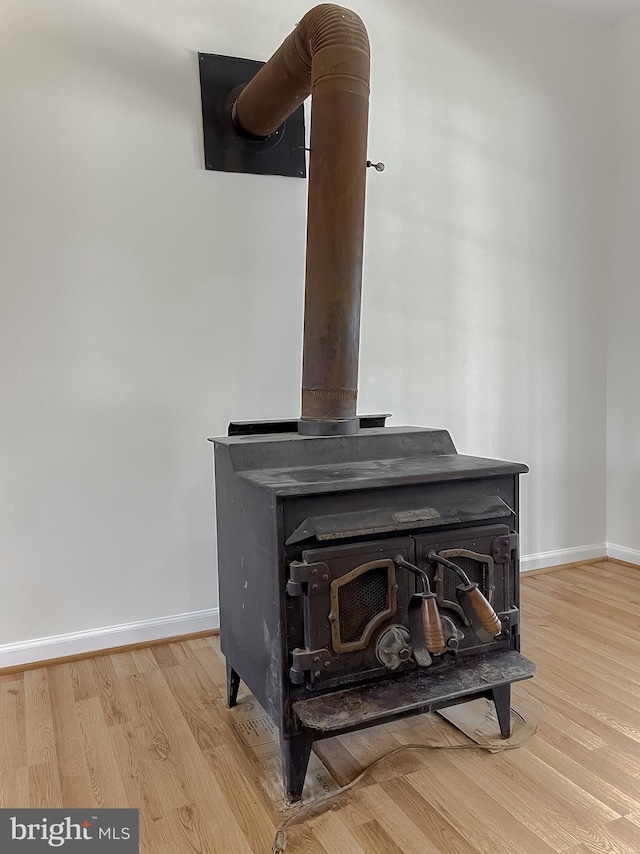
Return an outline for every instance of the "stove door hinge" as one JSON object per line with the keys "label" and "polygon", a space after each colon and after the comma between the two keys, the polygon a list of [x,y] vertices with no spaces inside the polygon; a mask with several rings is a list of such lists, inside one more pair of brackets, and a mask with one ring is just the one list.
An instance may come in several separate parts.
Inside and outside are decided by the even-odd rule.
{"label": "stove door hinge", "polygon": [[520,613],[518,608],[513,607],[508,610],[500,613],[499,618],[502,625],[503,633],[509,633],[516,636],[520,634]]}
{"label": "stove door hinge", "polygon": [[[296,561],[291,561],[289,569],[289,579],[286,586],[287,594],[292,597],[304,595],[315,595],[328,592],[329,586],[329,570],[327,564],[320,562],[309,563]],[[302,586],[306,584],[306,589]]]}
{"label": "stove door hinge", "polygon": [[508,535],[500,536],[495,538],[491,544],[491,553],[495,563],[504,564],[508,564],[511,560],[512,554],[518,547],[518,533],[512,532]]}
{"label": "stove door hinge", "polygon": [[289,674],[291,682],[297,685],[304,684],[306,672],[309,672],[312,682],[321,677],[323,673],[331,667],[331,655],[327,649],[310,650],[306,648],[298,648],[293,650],[292,655],[292,666]]}

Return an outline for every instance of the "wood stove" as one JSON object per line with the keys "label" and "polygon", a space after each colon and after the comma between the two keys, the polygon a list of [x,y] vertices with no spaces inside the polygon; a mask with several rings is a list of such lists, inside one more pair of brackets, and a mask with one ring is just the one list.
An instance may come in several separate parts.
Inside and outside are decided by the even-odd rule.
{"label": "wood stove", "polygon": [[312,92],[312,110],[301,420],[231,424],[228,436],[214,441],[222,650],[227,660],[228,701],[234,705],[242,678],[278,726],[281,739],[285,795],[292,801],[300,798],[313,740],[486,696],[494,700],[503,737],[510,731],[510,685],[533,675],[534,666],[519,654],[518,479],[525,465],[460,455],[446,430],[386,426],[386,416],[358,417],[356,408],[364,214],[369,83],[369,40],[361,19],[348,9],[325,3],[311,10],[250,82],[222,98],[218,119],[226,128],[224,146],[237,134],[258,158],[285,137],[285,121]]}
{"label": "wood stove", "polygon": [[[528,469],[522,464],[458,455],[446,430],[384,426],[385,417],[362,418],[360,432],[350,436],[312,437],[298,434],[296,422],[231,424],[229,437],[214,438],[222,651],[226,655],[229,705],[234,705],[241,677],[278,725],[281,737],[285,791],[289,800],[299,800],[313,740],[486,696],[495,702],[502,735],[510,735],[510,683],[533,676],[533,665],[519,654],[518,479]],[[441,639],[426,645],[423,607],[425,582],[439,615]],[[499,621],[487,631],[484,612],[474,610],[463,591],[475,584]]]}

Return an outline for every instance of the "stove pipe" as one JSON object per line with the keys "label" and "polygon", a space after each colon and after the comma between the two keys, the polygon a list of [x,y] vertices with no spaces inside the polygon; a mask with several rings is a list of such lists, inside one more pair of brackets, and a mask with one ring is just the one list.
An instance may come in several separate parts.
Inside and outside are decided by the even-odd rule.
{"label": "stove pipe", "polygon": [[237,130],[255,138],[266,138],[312,93],[312,111],[309,174],[301,418],[298,432],[313,435],[347,435],[359,431],[359,421],[356,416],[368,121],[370,52],[367,32],[361,19],[349,9],[324,3],[310,10],[271,58],[239,95],[232,112]]}

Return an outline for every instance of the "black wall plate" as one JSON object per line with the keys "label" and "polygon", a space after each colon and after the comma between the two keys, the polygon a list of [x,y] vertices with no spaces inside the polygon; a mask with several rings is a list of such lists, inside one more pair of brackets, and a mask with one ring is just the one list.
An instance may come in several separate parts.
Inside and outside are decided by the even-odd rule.
{"label": "black wall plate", "polygon": [[205,166],[207,170],[288,176],[306,178],[304,111],[302,104],[291,117],[265,140],[255,140],[243,137],[234,129],[231,118],[231,107],[241,88],[251,80],[264,63],[235,57],[198,53],[199,60],[204,138]]}

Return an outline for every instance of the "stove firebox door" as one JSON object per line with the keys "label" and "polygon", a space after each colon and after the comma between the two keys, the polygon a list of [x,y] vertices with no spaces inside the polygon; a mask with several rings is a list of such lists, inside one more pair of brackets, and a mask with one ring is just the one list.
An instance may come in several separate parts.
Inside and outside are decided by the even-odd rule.
{"label": "stove firebox door", "polygon": [[498,614],[509,611],[516,604],[513,589],[515,571],[514,556],[518,541],[517,534],[505,525],[495,525],[419,536],[415,537],[417,565],[427,572],[441,612],[456,619],[466,636],[460,645],[461,649],[475,647],[479,645],[455,593],[461,579],[452,570],[442,565],[434,565],[427,557],[432,550],[462,568],[472,583],[477,583],[479,589]]}
{"label": "stove firebox door", "polygon": [[[336,679],[345,682],[389,672],[377,656],[377,640],[389,626],[399,626],[408,631],[408,604],[414,589],[413,576],[394,565],[393,558],[398,554],[411,562],[414,557],[414,541],[409,538],[392,538],[372,542],[302,551],[302,561],[290,563],[288,591],[300,595],[302,616],[304,623],[305,650],[292,650],[293,665],[290,673],[293,683],[324,686]],[[415,666],[407,657],[401,669]]]}

